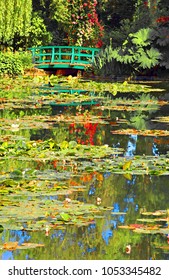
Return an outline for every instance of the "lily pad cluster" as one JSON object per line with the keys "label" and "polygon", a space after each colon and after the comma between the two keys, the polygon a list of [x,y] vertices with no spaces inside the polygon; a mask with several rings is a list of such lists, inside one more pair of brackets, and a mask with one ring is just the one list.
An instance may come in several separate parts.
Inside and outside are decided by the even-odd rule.
{"label": "lily pad cluster", "polygon": [[69,116],[61,114],[60,115],[50,116],[45,115],[44,117],[43,115],[25,116],[20,118],[14,119],[8,120],[10,119],[2,118],[0,120],[0,127],[4,130],[18,131],[22,129],[48,129],[53,128],[53,126],[57,123],[69,123],[67,124],[74,123],[79,123],[83,124],[87,122],[89,123],[108,124],[109,122],[105,118],[88,114],[87,115],[83,114],[79,115],[71,115]]}
{"label": "lily pad cluster", "polygon": [[[128,111],[146,111],[144,116],[148,116],[148,111],[158,110],[159,106],[168,105],[168,101],[161,101],[148,93],[157,91],[161,94],[161,90],[144,85],[125,82],[121,83],[101,82],[81,80],[76,77],[59,78],[51,75],[51,77],[36,77],[31,84],[27,78],[17,81],[6,80],[0,85],[2,92],[0,103],[0,110],[1,114],[0,125],[2,132],[0,136],[0,231],[2,235],[11,230],[28,231],[30,235],[34,232],[40,232],[47,236],[51,230],[65,230],[80,227],[90,226],[98,222],[101,228],[105,217],[111,216],[113,206],[108,206],[103,198],[111,196],[106,184],[113,179],[119,177],[122,182],[134,182],[135,175],[151,175],[148,177],[169,175],[169,155],[149,156],[138,156],[126,157],[124,149],[112,147],[115,145],[102,145],[101,139],[105,143],[110,140],[114,141],[116,134],[127,135],[133,135],[156,136],[154,140],[159,140],[158,136],[168,136],[168,131],[160,130],[151,131],[146,129],[120,129],[129,125]],[[144,212],[136,224],[122,225],[135,232],[142,233],[153,233],[168,234],[168,220],[167,211],[159,210],[160,215]],[[0,245],[1,250],[16,250],[43,247],[45,244],[33,243],[21,243],[8,241]],[[91,105],[96,104],[97,113],[89,109],[84,112],[82,105]],[[113,217],[124,215],[126,220],[129,213],[119,210],[114,212]],[[126,98],[114,98],[119,92],[124,93]],[[71,112],[64,108],[68,105],[75,105]],[[82,143],[78,140],[85,137],[88,141]],[[119,130],[113,130],[112,126],[120,126]],[[112,132],[104,129],[110,125]],[[88,197],[89,186],[92,195]],[[112,194],[116,191],[112,184]],[[122,176],[113,176],[120,173]],[[111,111],[107,115],[107,109]],[[79,198],[84,197],[83,202]],[[90,201],[86,202],[86,196]]]}
{"label": "lily pad cluster", "polygon": [[[157,91],[161,92],[165,90],[161,89],[155,89],[150,86],[146,85],[140,84],[131,83],[126,81],[122,83],[107,82],[91,81],[86,81],[77,77],[68,76],[65,80],[65,78],[61,78],[60,83],[60,85],[79,90],[85,90],[97,92],[102,93],[108,92],[112,94],[112,95],[116,95],[118,92],[129,93],[127,92],[132,92],[136,93],[145,92],[145,93]],[[50,77],[50,83],[55,85],[55,80],[58,84],[58,79],[57,79],[53,76]]]}
{"label": "lily pad cluster", "polygon": [[[161,106],[167,105],[169,104],[168,101],[162,100],[160,100],[156,97],[155,97],[148,93],[141,93],[143,94],[139,95],[137,99],[131,99],[127,97],[119,98],[112,99],[108,101],[104,101],[102,106],[101,106],[101,110],[118,111],[141,111],[156,111]],[[100,109],[99,107],[94,108],[97,110]]]}
{"label": "lily pad cluster", "polygon": [[15,143],[11,143],[5,142],[1,143],[0,149],[0,153],[1,157],[6,158],[12,158],[23,159],[30,159],[35,160],[39,159],[48,160],[57,159],[62,160],[71,159],[83,159],[88,158],[89,160],[95,158],[101,158],[120,153],[123,153],[123,149],[119,148],[112,148],[107,145],[98,146],[86,145],[79,144],[75,141],[64,141],[58,144],[54,140],[50,139],[45,141],[19,141]]}
{"label": "lily pad cluster", "polygon": [[169,131],[167,130],[145,130],[129,129],[118,129],[120,130],[116,130],[112,131],[113,134],[130,135],[132,134],[136,135],[153,136],[158,136],[162,137],[169,136]]}
{"label": "lily pad cluster", "polygon": [[65,224],[80,226],[85,226],[95,222],[96,217],[102,213],[102,211],[110,210],[112,209],[91,204],[85,204],[81,202],[74,200],[65,200],[61,201],[54,198],[52,199],[41,198],[32,196],[29,200],[22,199],[17,196],[11,196],[9,205],[5,206],[5,205],[1,208],[0,217],[0,224],[3,229],[7,229],[33,231],[37,231],[42,230],[45,232],[46,228],[51,229],[63,229]]}
{"label": "lily pad cluster", "polygon": [[158,117],[151,121],[157,122],[164,123],[165,123],[169,124],[169,116],[161,116],[163,117]]}
{"label": "lily pad cluster", "polygon": [[27,243],[29,242],[24,243],[23,242],[20,246],[18,242],[8,241],[10,242],[5,242],[2,246],[1,248],[0,246],[0,250],[6,250],[11,251],[18,250],[27,249],[31,249],[39,247],[44,247],[44,244],[36,243]]}
{"label": "lily pad cluster", "polygon": [[132,230],[133,232],[143,234],[160,234],[164,236],[169,234],[169,223],[168,210],[158,210],[154,212],[144,212],[140,214],[145,218],[140,218],[136,220],[140,223],[121,226],[118,226],[119,228]]}

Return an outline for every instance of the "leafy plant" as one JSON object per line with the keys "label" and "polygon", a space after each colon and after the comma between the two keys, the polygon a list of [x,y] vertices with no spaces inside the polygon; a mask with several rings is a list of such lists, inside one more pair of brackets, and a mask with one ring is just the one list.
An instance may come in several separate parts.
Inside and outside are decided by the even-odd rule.
{"label": "leafy plant", "polygon": [[152,47],[150,49],[144,50],[143,48],[138,50],[138,54],[137,63],[139,64],[139,68],[147,69],[147,68],[149,69],[159,64],[159,60],[161,57],[161,53],[160,55],[159,50]]}
{"label": "leafy plant", "polygon": [[2,49],[6,49],[6,47],[12,47],[13,50],[17,50],[19,47],[21,40],[22,42],[22,47],[26,45],[26,41],[28,37],[29,32],[29,28],[31,24],[32,8],[32,1],[30,0],[17,0],[17,2],[14,0],[7,1],[5,0],[1,0],[0,17],[0,38],[1,46],[0,46]]}
{"label": "leafy plant", "polygon": [[161,60],[160,62],[160,66],[165,67],[167,69],[169,69],[169,50],[168,52],[169,46],[169,30],[168,26],[162,25],[160,26],[158,26],[152,30],[151,35],[152,40],[154,40],[155,44],[158,48],[162,54]]}
{"label": "leafy plant", "polygon": [[31,67],[32,65],[32,59],[30,53],[27,52],[23,53],[15,52],[17,53],[9,52],[0,52],[0,75],[11,75],[9,76],[24,74],[24,70]]}
{"label": "leafy plant", "polygon": [[107,46],[104,51],[98,55],[99,57],[96,61],[95,66],[99,68],[102,68],[105,64],[110,62],[112,59],[112,64],[114,60],[118,62],[122,65],[126,65],[130,66],[130,68],[137,72],[141,72],[144,69],[150,69],[156,65],[160,64],[161,54],[158,49],[153,47],[151,38],[150,33],[151,29],[149,28],[144,28],[135,33],[130,33],[127,38],[120,47],[113,49],[111,45]]}
{"label": "leafy plant", "polygon": [[32,18],[31,25],[29,28],[29,38],[27,46],[30,47],[36,46],[40,46],[46,44],[50,44],[50,43],[52,39],[52,34],[48,31],[47,30],[46,26],[42,17],[37,13],[33,13]]}

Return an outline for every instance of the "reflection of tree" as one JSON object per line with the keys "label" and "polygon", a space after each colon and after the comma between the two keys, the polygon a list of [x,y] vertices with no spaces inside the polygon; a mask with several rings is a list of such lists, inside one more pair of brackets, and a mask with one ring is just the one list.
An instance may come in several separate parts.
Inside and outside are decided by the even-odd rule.
{"label": "reflection of tree", "polygon": [[70,139],[76,139],[77,142],[81,144],[87,144],[94,145],[94,139],[96,132],[96,128],[97,130],[98,123],[94,123],[86,122],[83,124],[79,124],[73,123],[69,125],[69,131],[71,135]]}
{"label": "reflection of tree", "polygon": [[69,138],[69,131],[66,125],[62,123],[58,123],[56,127],[55,125],[53,129],[46,129],[32,130],[31,136],[31,140],[37,140],[39,139],[44,140],[51,139],[51,138],[55,140],[57,142],[55,143],[60,143]]}
{"label": "reflection of tree", "polygon": [[[83,184],[86,184],[87,189],[83,192],[76,192],[72,195],[77,199],[79,195],[81,200],[83,197],[86,202],[94,203],[97,196],[101,197],[102,201],[102,206],[114,206],[114,209],[103,213],[105,218],[94,218],[95,222],[87,226],[79,228],[75,226],[67,225],[60,229],[55,229],[50,232],[48,238],[45,234],[45,229],[39,232],[34,232],[10,231],[1,233],[1,244],[5,235],[6,241],[10,239],[21,242],[26,241],[45,244],[45,247],[36,249],[36,256],[34,250],[26,250],[14,251],[10,257],[16,259],[105,259],[143,259],[156,258],[161,259],[165,256],[154,248],[154,241],[158,242],[159,245],[163,244],[164,238],[161,239],[151,236],[137,234],[125,229],[118,229],[118,225],[125,224],[137,223],[137,218],[141,218],[139,210],[144,207],[148,211],[154,211],[160,209],[165,209],[168,202],[167,189],[168,176],[160,177],[146,175],[140,176],[133,176],[131,180],[127,179],[121,175],[114,175],[109,173],[101,174],[97,172],[84,178]],[[88,193],[91,182],[96,191],[89,197]],[[126,254],[126,246],[130,244],[132,248],[131,254]],[[125,214],[116,214],[117,211],[127,213]],[[77,182],[82,183],[82,178],[79,180],[77,176]],[[75,184],[76,178],[73,178]]]}
{"label": "reflection of tree", "polygon": [[143,130],[148,129],[148,122],[147,124],[148,119],[150,119],[151,114],[155,112],[159,109],[158,100],[157,98],[152,96],[149,94],[143,94],[139,97],[138,101],[139,105],[134,105],[138,110],[134,112],[130,118],[129,117],[129,121],[132,126],[133,127],[139,130]]}
{"label": "reflection of tree", "polygon": [[94,123],[86,121],[84,124],[73,123],[69,125],[69,139],[70,141],[75,139],[78,143],[88,145],[94,145],[94,144],[98,145],[102,145],[104,144],[105,134],[105,129],[104,125],[101,125],[97,123]]}
{"label": "reflection of tree", "polygon": [[[156,246],[165,246],[166,242],[164,237],[157,235],[153,236],[136,234],[128,230],[118,229],[113,230],[112,235],[109,239],[107,246],[103,236],[103,230],[105,229],[105,225],[102,220],[98,219],[97,224],[92,224],[86,227],[76,228],[69,226],[65,227],[65,229],[60,229],[50,232],[49,236],[45,236],[45,232],[40,232],[24,233],[21,231],[10,231],[5,233],[6,239],[12,238],[12,240],[16,240],[20,243],[25,242],[32,242],[45,244],[45,247],[36,249],[36,254],[34,250],[19,250],[11,252],[5,251],[0,255],[1,259],[13,259],[18,260],[23,259],[33,260],[37,259],[40,260],[53,259],[57,260],[64,259],[75,260],[80,259],[95,260],[99,259],[120,260],[131,259],[135,260],[146,259],[164,259],[164,254],[162,249],[155,249]],[[126,246],[130,244],[131,246],[131,254],[126,254]],[[5,234],[1,234],[1,240],[4,239],[4,235]]]}
{"label": "reflection of tree", "polygon": [[135,112],[133,116],[130,119],[130,123],[132,126],[133,127],[140,130],[146,130],[147,128],[146,119],[147,119],[145,115],[146,114],[141,113],[143,112],[138,111],[136,112]]}

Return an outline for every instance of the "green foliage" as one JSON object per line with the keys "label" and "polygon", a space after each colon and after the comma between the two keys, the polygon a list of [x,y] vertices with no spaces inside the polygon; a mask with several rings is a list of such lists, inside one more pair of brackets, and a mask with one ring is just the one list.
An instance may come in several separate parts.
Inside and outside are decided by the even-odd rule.
{"label": "green foliage", "polygon": [[32,4],[32,0],[1,0],[0,9],[0,35],[1,47],[11,46],[15,49],[17,48],[18,40],[19,39],[23,38],[27,38],[29,34],[29,29],[31,22]]}
{"label": "green foliage", "polygon": [[150,28],[146,28],[144,29],[140,29],[138,32],[134,33],[130,33],[127,38],[122,44],[121,46],[114,49],[113,49],[111,45],[107,46],[104,51],[100,53],[99,58],[96,62],[96,67],[102,68],[101,67],[108,62],[115,60],[121,64],[121,65],[125,64],[129,65],[131,69],[138,72],[142,71],[144,69],[150,69],[156,65],[160,64],[161,54],[158,49],[153,47],[151,38],[150,33],[151,35],[151,30]]}
{"label": "green foliage", "polygon": [[132,32],[136,32],[140,29],[146,28],[151,26],[151,25],[154,20],[154,15],[155,17],[154,9],[152,12],[152,9],[150,7],[150,2],[153,0],[148,0],[147,3],[141,0],[137,0],[135,4],[135,10],[133,15],[132,22],[133,27],[132,28]]}
{"label": "green foliage", "polygon": [[102,45],[103,28],[106,32],[104,39],[106,46],[100,56],[96,60],[97,74],[101,73],[110,75],[113,73],[120,75],[127,73],[136,72],[152,68],[158,65],[169,69],[169,59],[168,46],[169,42],[168,25],[168,18],[169,12],[167,4],[163,1],[156,1],[150,0],[147,2],[136,0],[131,0],[129,4],[127,0],[120,1],[112,0],[99,1],[93,0],[71,0],[67,1],[61,0],[39,0],[35,1],[29,0],[1,0],[0,13],[0,46],[1,50],[7,50],[8,46],[12,50],[26,49],[28,47],[53,44],[52,45],[66,44],[79,45],[96,46],[101,47]]}
{"label": "green foliage", "polygon": [[160,55],[159,50],[152,47],[150,49],[146,50],[145,51],[142,47],[142,49],[138,50],[138,55],[137,62],[141,68],[146,69],[148,68],[149,69],[159,64],[159,60],[161,56],[161,53]]}
{"label": "green foliage", "polygon": [[169,45],[169,31],[167,27],[160,27],[162,28],[157,28],[152,31],[151,37],[154,39],[156,39],[156,43],[160,46],[163,47]]}
{"label": "green foliage", "polygon": [[[151,17],[148,9],[143,5],[143,1],[133,1],[132,6],[131,4],[131,0],[129,4],[128,1],[123,1],[123,3],[120,8],[119,12],[122,12],[119,16],[119,20],[116,26],[116,23],[114,29],[114,24],[110,26],[106,35],[104,38],[104,42],[107,44],[105,45],[109,44],[110,39],[111,37],[113,49],[114,48],[119,46],[123,43],[130,33],[134,33],[140,30],[140,29],[147,28],[150,26],[151,22]],[[109,14],[111,8],[106,12]],[[121,1],[117,1],[117,5]],[[129,14],[129,9],[131,9],[131,11]],[[115,15],[117,13],[116,9],[115,11]],[[113,5],[114,7],[114,2]]]}
{"label": "green foliage", "polygon": [[135,8],[134,6],[136,2],[136,0],[129,0],[131,1],[125,0],[101,0],[103,1],[98,0],[98,5],[97,9],[100,17],[105,26],[106,29],[109,33],[112,29],[119,27],[120,25],[120,21],[122,20],[131,19],[135,10]]}
{"label": "green foliage", "polygon": [[137,32],[133,34],[132,33],[128,35],[130,36],[128,37],[132,37],[131,38],[132,43],[136,45],[141,47],[150,45],[150,33],[151,29],[149,28],[143,28],[145,29],[141,29]]}
{"label": "green foliage", "polygon": [[50,44],[52,37],[51,33],[47,31],[46,24],[45,26],[44,21],[42,17],[37,13],[33,13],[33,15],[31,25],[29,29],[29,39],[28,46],[30,47],[43,45],[48,44]]}
{"label": "green foliage", "polygon": [[125,19],[120,22],[120,27],[118,28],[113,29],[108,33],[106,39],[105,37],[105,42],[107,46],[110,42],[111,40],[111,44],[113,47],[114,48],[122,44],[126,39],[128,35],[128,34],[132,32],[133,25],[131,21],[129,19]]}
{"label": "green foliage", "polygon": [[20,52],[13,53],[9,51],[10,52],[0,52],[0,75],[16,75],[23,74],[25,69],[28,68],[30,68],[32,65],[32,59],[30,53],[18,53]]}
{"label": "green foliage", "polygon": [[33,66],[32,61],[32,56],[30,52],[16,52],[15,51],[14,56],[16,60],[20,60],[23,68],[23,70],[31,68]]}
{"label": "green foliage", "polygon": [[50,17],[55,20],[59,23],[63,25],[65,25],[69,23],[71,19],[70,11],[68,5],[69,7],[69,2],[64,0],[52,0],[50,4]]}
{"label": "green foliage", "polygon": [[164,66],[167,69],[169,69],[169,22],[168,24],[162,25],[158,27],[158,26],[152,30],[151,35],[152,40],[154,40],[155,45],[156,45],[162,54],[162,58],[160,62],[160,66]]}
{"label": "green foliage", "polygon": [[152,69],[156,66],[161,66],[169,69],[169,50],[168,46],[169,42],[168,26],[169,12],[168,7],[164,1],[154,1],[150,0],[145,2],[138,0],[133,7],[134,13],[132,19],[123,19],[120,23],[119,27],[110,31],[108,35],[105,39],[106,46],[101,54],[100,52],[100,57],[96,59],[96,68],[100,69],[96,73],[104,73],[108,75],[113,74],[118,75],[144,72],[148,69]]}
{"label": "green foliage", "polygon": [[16,59],[15,58],[13,54],[9,52],[10,53],[0,53],[0,72],[1,76],[3,74],[14,75],[18,75],[23,73],[23,69],[21,61]]}

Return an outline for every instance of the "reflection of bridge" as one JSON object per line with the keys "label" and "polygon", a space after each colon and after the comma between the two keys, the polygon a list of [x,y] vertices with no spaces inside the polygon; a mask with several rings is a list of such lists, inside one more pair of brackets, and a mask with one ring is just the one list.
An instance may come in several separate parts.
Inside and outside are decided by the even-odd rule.
{"label": "reflection of bridge", "polygon": [[99,48],[91,48],[75,46],[41,46],[43,47],[38,47],[30,48],[31,52],[32,50],[33,61],[36,67],[42,69],[64,69],[62,68],[72,69],[83,70],[94,62],[94,58],[97,53],[99,52]]}
{"label": "reflection of bridge", "polygon": [[[49,101],[49,105],[53,107],[53,109],[56,109],[56,107],[78,106],[82,106],[99,105],[101,100],[99,97],[95,96],[94,92],[90,92],[86,90],[77,89],[73,89],[68,87],[63,87],[60,85],[51,86],[47,85],[44,85],[38,89],[40,89],[40,95],[44,96],[44,100],[45,100],[45,96],[54,96],[54,95],[58,96],[58,94],[62,94],[62,96],[59,101],[56,97],[56,101],[54,97],[53,100]],[[67,95],[74,95],[74,98],[71,100],[70,96]],[[87,98],[86,99],[83,97],[81,95],[86,95]],[[79,100],[78,101],[77,95],[79,95]],[[65,97],[63,96],[65,93]],[[82,97],[81,99],[80,96]]]}

